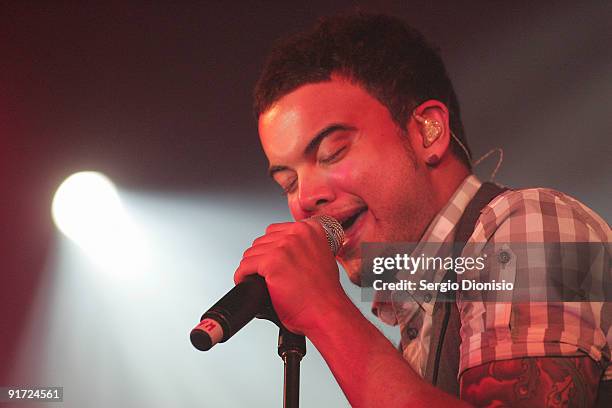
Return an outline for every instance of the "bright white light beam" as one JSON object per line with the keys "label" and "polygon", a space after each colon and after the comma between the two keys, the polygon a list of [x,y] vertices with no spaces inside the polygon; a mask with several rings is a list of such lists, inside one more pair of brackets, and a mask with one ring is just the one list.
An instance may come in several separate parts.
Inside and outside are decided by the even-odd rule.
{"label": "bright white light beam", "polygon": [[141,269],[144,258],[143,243],[141,238],[123,206],[115,185],[103,174],[91,171],[85,171],[76,173],[68,177],[60,186],[54,196],[52,206],[52,217],[59,230],[78,245],[89,255],[96,265],[109,272],[132,272]]}

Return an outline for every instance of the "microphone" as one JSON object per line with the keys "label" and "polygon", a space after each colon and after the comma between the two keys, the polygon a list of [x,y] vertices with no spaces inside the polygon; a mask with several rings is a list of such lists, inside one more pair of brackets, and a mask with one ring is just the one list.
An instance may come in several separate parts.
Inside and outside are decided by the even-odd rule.
{"label": "microphone", "polygon": [[[264,278],[258,275],[249,275],[225,295],[207,311],[202,315],[200,323],[190,332],[190,340],[194,347],[202,351],[207,351],[217,343],[225,342],[267,307],[271,308],[271,303],[267,287]],[[311,218],[318,221],[325,231],[327,240],[331,250],[335,256],[342,245],[344,238],[344,232],[339,222],[331,216],[325,215],[319,215]]]}

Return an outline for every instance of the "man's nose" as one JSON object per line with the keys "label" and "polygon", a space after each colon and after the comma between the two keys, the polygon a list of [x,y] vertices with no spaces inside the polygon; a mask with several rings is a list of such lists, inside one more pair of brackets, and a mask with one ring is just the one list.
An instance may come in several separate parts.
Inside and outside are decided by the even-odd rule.
{"label": "man's nose", "polygon": [[302,178],[299,183],[298,198],[300,208],[306,217],[315,213],[319,210],[326,204],[334,200],[335,196],[333,190],[324,174],[311,174]]}

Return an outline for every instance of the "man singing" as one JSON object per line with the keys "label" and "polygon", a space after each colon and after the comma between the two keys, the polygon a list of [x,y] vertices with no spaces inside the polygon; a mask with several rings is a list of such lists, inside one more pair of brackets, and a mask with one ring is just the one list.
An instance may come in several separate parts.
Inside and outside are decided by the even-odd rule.
{"label": "man singing", "polygon": [[[323,356],[353,407],[461,406],[592,406],[605,403],[612,373],[610,366],[610,303],[600,302],[572,303],[542,299],[536,303],[484,302],[468,301],[459,294],[444,303],[440,293],[407,292],[399,298],[376,299],[372,309],[380,319],[400,327],[402,338],[400,352],[354,307],[340,285],[338,267],[327,246],[323,229],[309,217],[325,213],[340,221],[347,237],[337,257],[353,283],[361,284],[362,243],[381,242],[449,243],[456,242],[584,242],[609,244],[610,229],[606,222],[583,204],[561,192],[545,189],[508,190],[480,181],[472,174],[470,153],[462,125],[457,98],[440,56],[419,33],[394,17],[362,14],[325,18],[314,29],[285,40],[272,51],[254,91],[261,143],[269,162],[269,174],[283,188],[293,218],[301,222],[274,224],[246,250],[234,277],[237,283],[253,272],[265,278],[276,311],[287,328],[307,336]],[[488,263],[490,268],[508,268],[523,261],[508,252]],[[588,252],[579,258],[590,268],[607,265],[605,259],[591,259]],[[437,282],[456,274],[442,269],[432,273]],[[551,273],[539,267],[536,274]]]}

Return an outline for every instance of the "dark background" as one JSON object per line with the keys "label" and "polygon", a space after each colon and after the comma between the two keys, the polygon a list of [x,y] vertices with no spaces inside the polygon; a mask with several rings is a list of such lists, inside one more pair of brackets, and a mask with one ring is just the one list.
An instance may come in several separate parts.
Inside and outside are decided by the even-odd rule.
{"label": "dark background", "polygon": [[[512,186],[549,186],[572,194],[610,220],[610,144],[612,125],[609,105],[612,95],[611,8],[607,2],[519,2],[493,1],[453,2],[410,1],[373,3],[344,1],[276,2],[54,2],[16,1],[0,3],[0,249],[2,263],[0,293],[0,371],[7,367],[15,349],[15,343],[49,251],[53,230],[49,209],[53,192],[66,176],[81,169],[102,171],[124,189],[167,192],[228,189],[276,193],[265,173],[266,162],[258,143],[255,121],[251,113],[251,91],[266,53],[277,37],[308,27],[320,16],[361,7],[366,10],[386,12],[405,18],[440,47],[460,99],[468,139],[476,158],[497,145],[504,148],[505,160],[497,180]],[[0,385],[8,374],[0,372]]]}

